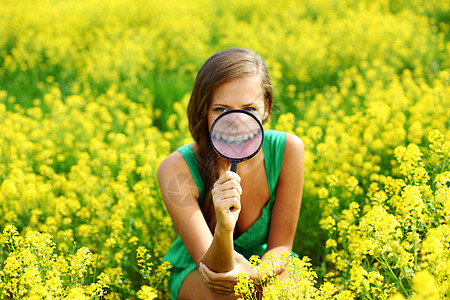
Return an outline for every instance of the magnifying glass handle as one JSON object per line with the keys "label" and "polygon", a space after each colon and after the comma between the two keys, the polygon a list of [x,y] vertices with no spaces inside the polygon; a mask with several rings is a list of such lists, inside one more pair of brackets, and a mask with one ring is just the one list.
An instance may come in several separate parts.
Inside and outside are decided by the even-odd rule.
{"label": "magnifying glass handle", "polygon": [[[230,169],[231,171],[236,173],[237,166],[237,162],[239,161],[234,160],[230,162],[232,163],[231,165],[231,169]],[[234,207],[233,206],[228,209],[231,211],[232,211]]]}
{"label": "magnifying glass handle", "polygon": [[237,165],[237,161],[233,160],[231,166],[231,171],[236,173]]}

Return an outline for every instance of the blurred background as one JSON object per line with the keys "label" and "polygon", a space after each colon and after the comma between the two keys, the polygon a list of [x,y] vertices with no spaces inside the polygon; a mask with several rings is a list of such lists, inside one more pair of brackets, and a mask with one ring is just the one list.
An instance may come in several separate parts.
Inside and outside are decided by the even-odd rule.
{"label": "blurred background", "polygon": [[[412,295],[414,273],[433,265],[420,251],[430,229],[448,224],[450,212],[448,189],[448,157],[450,90],[450,1],[392,0],[368,1],[362,0],[272,1],[260,0],[176,1],[113,0],[109,1],[2,0],[0,7],[0,227],[4,234],[0,256],[0,290],[6,300],[34,295],[68,295],[71,291],[88,297],[117,299],[167,297],[161,260],[176,235],[159,193],[155,173],[160,162],[172,151],[191,140],[187,124],[186,109],[196,72],[210,55],[225,48],[248,47],[259,53],[268,65],[275,93],[274,113],[265,127],[294,133],[303,139],[306,149],[306,169],[302,209],[293,250],[301,256],[309,257],[319,285],[328,279],[357,298],[390,297],[399,291],[405,298]],[[371,243],[382,250],[379,257],[369,248],[362,250],[352,242],[376,237],[378,231],[388,230],[365,219],[376,206],[397,221],[391,243]],[[355,263],[368,273],[377,272],[384,278],[353,284]],[[430,272],[441,294],[448,297],[449,276]],[[421,187],[419,198],[407,211],[399,209],[412,199],[406,191],[409,185]],[[435,263],[450,263],[449,237]],[[60,281],[49,281],[50,269],[58,269]],[[398,259],[400,250],[413,256],[405,261]]]}

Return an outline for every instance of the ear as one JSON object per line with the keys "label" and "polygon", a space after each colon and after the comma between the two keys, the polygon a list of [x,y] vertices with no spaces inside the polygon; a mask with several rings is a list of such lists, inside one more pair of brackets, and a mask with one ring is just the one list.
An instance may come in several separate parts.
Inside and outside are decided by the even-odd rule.
{"label": "ear", "polygon": [[263,118],[262,116],[262,122],[266,121],[267,120],[269,116],[269,112],[267,108],[264,110]]}
{"label": "ear", "polygon": [[273,97],[271,92],[267,94],[269,95],[265,95],[268,93],[264,93],[264,112],[262,120],[263,122],[267,120],[269,117],[271,112]]}

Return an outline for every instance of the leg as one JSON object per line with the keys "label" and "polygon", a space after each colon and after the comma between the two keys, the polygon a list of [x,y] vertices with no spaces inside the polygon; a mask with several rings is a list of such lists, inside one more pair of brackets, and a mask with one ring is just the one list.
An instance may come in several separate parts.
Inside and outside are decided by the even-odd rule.
{"label": "leg", "polygon": [[233,294],[229,295],[222,295],[212,292],[204,285],[199,272],[197,269],[187,275],[182,284],[178,296],[178,300],[207,300],[211,299],[224,300],[235,300],[239,297]]}

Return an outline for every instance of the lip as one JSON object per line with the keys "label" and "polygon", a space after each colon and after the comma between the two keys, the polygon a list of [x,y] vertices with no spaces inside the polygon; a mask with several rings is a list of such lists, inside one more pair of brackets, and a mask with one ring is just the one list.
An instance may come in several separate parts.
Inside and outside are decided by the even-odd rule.
{"label": "lip", "polygon": [[229,159],[234,159],[241,160],[246,159],[254,155],[258,151],[261,144],[261,139],[259,138],[260,134],[256,134],[251,138],[243,139],[239,140],[237,139],[233,140],[221,139],[223,138],[217,139],[213,136],[213,144],[215,148],[218,152],[224,156]]}
{"label": "lip", "polygon": [[216,142],[226,143],[227,144],[231,146],[241,146],[252,140],[255,136],[259,134],[261,130],[259,128],[256,130],[237,133],[223,132],[214,132],[212,136],[212,138]]}

